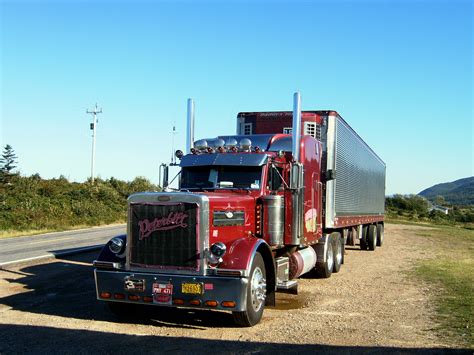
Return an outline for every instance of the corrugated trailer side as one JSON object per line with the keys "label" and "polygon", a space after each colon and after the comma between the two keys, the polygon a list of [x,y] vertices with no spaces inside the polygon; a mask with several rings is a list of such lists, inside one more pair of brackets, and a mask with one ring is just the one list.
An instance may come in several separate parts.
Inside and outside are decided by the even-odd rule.
{"label": "corrugated trailer side", "polygon": [[331,112],[327,117],[326,131],[323,137],[326,153],[326,171],[333,171],[332,177],[326,183],[325,214],[325,228],[336,228],[383,221],[385,198],[385,164],[377,155],[349,125],[335,112]]}

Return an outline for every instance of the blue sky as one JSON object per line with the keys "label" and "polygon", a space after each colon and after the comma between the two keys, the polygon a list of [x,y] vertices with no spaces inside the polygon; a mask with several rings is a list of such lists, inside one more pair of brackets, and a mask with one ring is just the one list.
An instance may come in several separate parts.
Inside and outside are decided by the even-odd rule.
{"label": "blue sky", "polygon": [[103,109],[98,121],[96,171],[102,178],[115,177],[129,180],[141,175],[157,183],[159,163],[168,161],[171,154],[171,130],[175,123],[177,128],[175,148],[184,148],[187,97],[196,99],[196,138],[235,133],[235,115],[240,111],[292,110],[292,92],[300,90],[304,109],[335,109],[346,119],[387,164],[387,193],[415,193],[434,184],[473,175],[473,48],[472,5],[470,1],[170,1],[4,1],[0,3],[1,24],[1,145],[11,144],[17,152],[21,173],[27,175],[38,173],[47,179],[62,174],[72,180],[83,181],[90,175],[91,117],[84,112],[98,102]]}

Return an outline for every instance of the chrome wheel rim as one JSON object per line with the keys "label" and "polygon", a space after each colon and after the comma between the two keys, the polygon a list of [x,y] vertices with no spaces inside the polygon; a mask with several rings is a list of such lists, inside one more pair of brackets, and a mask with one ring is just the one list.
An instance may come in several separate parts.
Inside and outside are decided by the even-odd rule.
{"label": "chrome wheel rim", "polygon": [[327,252],[327,262],[328,270],[332,270],[333,268],[334,261],[333,254],[333,248],[331,242],[328,243]]}
{"label": "chrome wheel rim", "polygon": [[266,281],[264,277],[263,273],[260,267],[255,267],[250,283],[250,287],[251,299],[252,306],[255,312],[259,311],[263,305],[266,297]]}

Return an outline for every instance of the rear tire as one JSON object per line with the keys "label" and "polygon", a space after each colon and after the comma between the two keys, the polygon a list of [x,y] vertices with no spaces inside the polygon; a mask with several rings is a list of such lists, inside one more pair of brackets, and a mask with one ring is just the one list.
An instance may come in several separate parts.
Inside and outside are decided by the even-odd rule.
{"label": "rear tire", "polygon": [[266,274],[265,265],[261,254],[257,252],[252,263],[252,265],[246,291],[247,295],[246,310],[239,312],[233,312],[234,323],[244,327],[249,327],[257,324],[262,318],[265,305],[266,291]]}
{"label": "rear tire", "polygon": [[377,239],[376,226],[372,224],[368,226],[367,239],[368,249],[372,251],[373,251],[376,249],[377,243]]}
{"label": "rear tire", "polygon": [[315,271],[316,269],[316,275],[321,278],[328,278],[331,276],[334,266],[334,248],[333,250],[334,245],[333,241],[332,234],[328,236],[329,240],[328,239],[326,243],[327,245],[325,255],[325,261],[321,263],[317,263],[316,266]]}
{"label": "rear tire", "polygon": [[360,241],[360,246],[361,250],[367,250],[367,226],[363,226],[361,231],[362,235]]}
{"label": "rear tire", "polygon": [[377,225],[377,246],[381,247],[383,245],[384,235],[384,225],[380,223],[378,224]]}
{"label": "rear tire", "polygon": [[335,232],[331,234],[332,240],[334,244],[334,263],[333,272],[337,274],[340,270],[341,266],[343,262],[344,255],[344,250],[342,241],[343,241],[340,235],[340,233]]}

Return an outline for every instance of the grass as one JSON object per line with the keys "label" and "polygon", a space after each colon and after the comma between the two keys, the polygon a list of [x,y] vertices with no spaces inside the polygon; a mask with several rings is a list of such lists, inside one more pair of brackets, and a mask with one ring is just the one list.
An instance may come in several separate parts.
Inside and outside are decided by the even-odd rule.
{"label": "grass", "polygon": [[434,248],[434,258],[419,262],[414,271],[415,276],[439,289],[435,296],[436,317],[438,322],[437,329],[441,335],[451,340],[456,344],[474,348],[474,336],[472,330],[474,319],[474,231],[457,227],[444,227],[434,226],[434,230],[429,233],[419,231],[417,235],[426,239]]}

